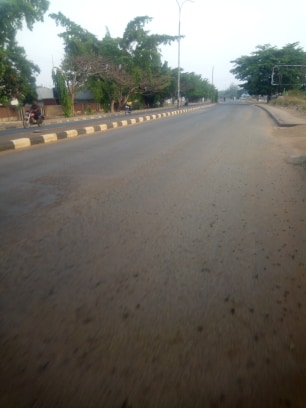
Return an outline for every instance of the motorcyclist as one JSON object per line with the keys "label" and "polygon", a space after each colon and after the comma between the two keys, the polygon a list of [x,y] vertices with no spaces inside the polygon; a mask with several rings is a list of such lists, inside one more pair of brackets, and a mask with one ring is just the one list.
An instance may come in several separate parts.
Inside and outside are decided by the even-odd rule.
{"label": "motorcyclist", "polygon": [[37,103],[35,102],[34,102],[31,107],[31,112],[34,113],[34,119],[37,121],[41,115],[41,109]]}
{"label": "motorcyclist", "polygon": [[126,113],[131,113],[132,109],[132,103],[131,102],[127,102],[125,108]]}

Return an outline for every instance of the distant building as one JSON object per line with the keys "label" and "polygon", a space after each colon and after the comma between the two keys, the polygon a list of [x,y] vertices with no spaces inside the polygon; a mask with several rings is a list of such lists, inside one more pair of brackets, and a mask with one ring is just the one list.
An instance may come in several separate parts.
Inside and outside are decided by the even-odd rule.
{"label": "distant building", "polygon": [[41,87],[37,87],[36,90],[38,97],[38,101],[42,101],[46,99],[54,99],[54,96],[53,89],[47,88],[48,87],[39,86]]}
{"label": "distant building", "polygon": [[[38,97],[38,101],[43,102],[45,103],[43,104],[48,104],[46,101],[57,99],[56,98],[54,94],[54,89],[49,88],[41,86],[36,88],[37,95]],[[88,90],[82,90],[77,93],[75,100],[77,102],[83,102],[81,103],[88,102],[92,102],[94,99],[92,92]]]}
{"label": "distant building", "polygon": [[[45,115],[49,117],[62,116],[64,112],[54,88],[53,89],[41,86],[36,88],[37,96],[37,100],[41,107]],[[99,112],[101,109],[100,105],[94,101],[94,97],[91,91],[87,90],[78,92],[75,99],[74,108],[76,114],[81,114],[95,112]]]}

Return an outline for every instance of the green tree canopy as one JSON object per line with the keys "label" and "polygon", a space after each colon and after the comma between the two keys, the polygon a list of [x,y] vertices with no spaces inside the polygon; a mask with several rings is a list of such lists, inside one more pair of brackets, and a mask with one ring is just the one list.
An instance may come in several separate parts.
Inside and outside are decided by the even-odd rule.
{"label": "green tree canopy", "polygon": [[[281,92],[285,89],[293,89],[299,87],[301,84],[301,80],[298,75],[290,75],[291,79],[282,78],[277,87],[272,88],[271,81],[273,67],[277,65],[288,64],[293,65],[306,64],[306,54],[300,46],[299,48],[299,43],[288,44],[280,49],[269,44],[259,45],[256,47],[256,51],[252,52],[250,56],[242,56],[232,61],[234,67],[231,71],[239,81],[245,82],[240,86],[252,95],[269,95],[274,92]],[[286,71],[286,75],[293,72],[290,68]],[[286,82],[286,86],[282,85]]]}
{"label": "green tree canopy", "polygon": [[184,73],[184,71],[181,75],[181,91],[182,95],[190,101],[197,101],[203,98],[209,98],[211,95],[211,86],[207,79],[203,79],[202,76],[193,72],[189,73]]}
{"label": "green tree canopy", "polygon": [[75,23],[65,16],[60,12],[58,13],[53,13],[49,15],[55,22],[57,26],[65,27],[65,31],[59,34],[59,37],[63,39],[64,45],[65,57],[75,57],[81,55],[98,55],[99,43],[95,35],[84,29],[79,25]]}
{"label": "green tree canopy", "polygon": [[[152,18],[145,16],[136,18],[128,23],[122,38],[112,38],[108,29],[104,38],[100,40],[86,30],[72,22],[60,13],[51,15],[55,22],[65,28],[65,32],[58,35],[64,40],[65,48],[65,57],[61,69],[63,73],[67,66],[67,61],[82,56],[87,56],[88,63],[88,85],[96,96],[107,93],[110,110],[116,103],[122,107],[132,94],[151,94],[165,88],[170,80],[163,67],[159,46],[163,44],[169,44],[177,38],[169,35],[155,35],[151,34],[143,28]],[[108,63],[108,69],[104,69],[106,59]],[[69,64],[70,70],[69,76],[71,77],[71,64]]]}
{"label": "green tree canopy", "polygon": [[23,28],[24,21],[28,29],[32,30],[35,22],[39,21],[43,21],[44,14],[48,10],[49,4],[49,0],[1,0],[0,5],[0,44],[2,47],[15,37],[17,31]]}
{"label": "green tree canopy", "polygon": [[[113,38],[107,28],[104,38],[100,40],[95,36],[60,13],[50,15],[55,21],[57,25],[61,25],[65,31],[58,35],[63,39],[65,52],[64,60],[56,73],[61,76],[61,81],[55,80],[56,84],[60,83],[62,88],[64,79],[66,90],[65,95],[70,95],[72,111],[73,109],[73,101],[78,90],[85,86],[91,90],[97,101],[103,104],[104,108],[112,111],[115,107],[120,108],[124,106],[129,99],[153,106],[157,103],[162,103],[164,99],[171,97],[175,94],[177,70],[171,70],[166,63],[162,63],[161,46],[169,44],[177,40],[178,36],[152,34],[144,28],[153,18],[146,16],[140,16],[135,18],[127,24],[122,37]],[[193,73],[186,73],[181,80],[184,91],[189,100],[198,100],[204,97],[215,99],[216,89],[200,76]]]}
{"label": "green tree canopy", "polygon": [[5,104],[15,98],[20,101],[32,102],[37,97],[36,92],[34,72],[39,72],[39,67],[27,60],[24,48],[18,46],[15,41],[11,41],[5,51],[1,50],[4,57],[1,64],[0,81],[0,100]]}
{"label": "green tree canopy", "polygon": [[239,98],[243,92],[243,90],[237,85],[233,83],[231,83],[229,87],[227,89],[223,89],[223,90],[219,92],[219,96],[223,98],[231,98],[229,99]]}
{"label": "green tree canopy", "polygon": [[161,53],[159,47],[162,45],[169,45],[178,38],[175,36],[165,35],[149,34],[149,31],[144,30],[144,26],[153,19],[147,16],[140,16],[128,23],[122,38],[120,45],[125,52],[131,57],[135,66],[142,67],[147,72],[151,72],[161,67]]}
{"label": "green tree canopy", "polygon": [[39,67],[28,60],[24,48],[17,45],[16,38],[17,31],[21,29],[25,23],[28,29],[32,30],[33,26],[36,21],[43,21],[44,14],[47,10],[49,6],[49,0],[1,0],[0,5],[0,102],[7,103],[13,98],[17,98],[20,102],[25,101],[31,101],[36,98],[35,80],[35,76],[39,71]]}

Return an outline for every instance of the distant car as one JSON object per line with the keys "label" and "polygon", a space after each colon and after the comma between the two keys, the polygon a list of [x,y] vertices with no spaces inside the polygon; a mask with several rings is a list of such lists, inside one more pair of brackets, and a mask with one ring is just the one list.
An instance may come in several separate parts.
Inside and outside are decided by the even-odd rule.
{"label": "distant car", "polygon": [[247,93],[243,93],[240,98],[241,99],[246,99],[250,98],[250,95]]}

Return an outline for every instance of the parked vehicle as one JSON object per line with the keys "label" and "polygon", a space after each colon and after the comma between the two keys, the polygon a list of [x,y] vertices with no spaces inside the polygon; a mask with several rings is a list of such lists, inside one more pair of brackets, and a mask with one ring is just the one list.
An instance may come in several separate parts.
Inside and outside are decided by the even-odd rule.
{"label": "parked vehicle", "polygon": [[28,128],[31,126],[35,125],[39,126],[39,127],[43,125],[44,120],[44,116],[40,114],[41,115],[36,115],[35,112],[31,111],[26,111],[26,112],[25,116],[23,120],[23,124],[24,128]]}

